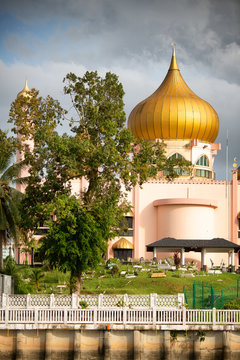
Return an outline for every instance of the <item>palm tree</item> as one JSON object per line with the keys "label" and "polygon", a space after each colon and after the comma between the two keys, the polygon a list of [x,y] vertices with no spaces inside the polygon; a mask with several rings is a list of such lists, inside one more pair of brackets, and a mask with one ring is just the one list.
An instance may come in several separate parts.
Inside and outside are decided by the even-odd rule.
{"label": "palm tree", "polygon": [[36,284],[37,291],[39,291],[40,283],[41,279],[44,278],[44,274],[41,269],[37,268],[34,268],[31,273],[30,278],[32,279],[32,283],[35,284]]}
{"label": "palm tree", "polygon": [[18,212],[17,203],[23,195],[9,185],[16,180],[21,164],[17,164],[11,165],[11,161],[13,156],[15,152],[15,148],[13,145],[13,140],[6,137],[6,132],[0,131],[0,266],[3,270],[3,256],[2,249],[3,245],[7,243],[7,234],[15,240],[17,239],[18,235],[18,226],[19,216]]}

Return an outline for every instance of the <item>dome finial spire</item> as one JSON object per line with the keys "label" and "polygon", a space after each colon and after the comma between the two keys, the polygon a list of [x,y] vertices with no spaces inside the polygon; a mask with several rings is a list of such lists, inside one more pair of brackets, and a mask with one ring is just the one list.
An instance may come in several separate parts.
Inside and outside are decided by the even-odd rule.
{"label": "dome finial spire", "polygon": [[23,90],[27,91],[26,92],[30,91],[28,85],[27,79],[25,79],[25,85]]}
{"label": "dome finial spire", "polygon": [[172,56],[175,56],[175,51],[176,43],[174,41],[171,43],[172,49]]}
{"label": "dome finial spire", "polygon": [[177,63],[176,57],[175,55],[175,51],[176,43],[174,42],[171,43],[172,49],[172,56],[171,63],[169,69],[170,70],[179,70]]}
{"label": "dome finial spire", "polygon": [[22,96],[27,97],[25,96],[29,97],[29,94],[30,90],[28,86],[27,80],[25,80],[25,85],[23,89],[23,90],[18,93],[17,97]]}

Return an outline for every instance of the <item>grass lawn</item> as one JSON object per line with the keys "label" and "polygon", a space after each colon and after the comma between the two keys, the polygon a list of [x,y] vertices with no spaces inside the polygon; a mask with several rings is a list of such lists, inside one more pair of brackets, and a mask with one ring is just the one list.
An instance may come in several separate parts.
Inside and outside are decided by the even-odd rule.
{"label": "grass lawn", "polygon": [[[118,264],[119,270],[115,272],[107,267],[106,264],[102,264],[96,269],[92,271],[88,271],[83,277],[82,282],[82,294],[127,294],[131,295],[156,293],[161,294],[172,294],[183,293],[183,287],[185,286],[187,297],[191,303],[193,284],[204,284],[209,286],[204,287],[204,296],[207,297],[211,292],[212,285],[217,298],[223,290],[223,302],[225,303],[237,297],[237,281],[240,277],[238,274],[227,273],[223,273],[219,275],[205,274],[201,272],[195,271],[195,277],[182,277],[181,271],[165,271],[166,278],[151,278],[151,273],[157,271],[156,267],[151,269],[151,265],[144,266],[146,272],[135,268],[131,265],[126,265]],[[18,266],[18,275],[21,280],[20,290],[15,292],[30,293],[40,293],[44,294],[57,293],[69,294],[69,285],[70,273],[65,274],[56,270],[48,270],[42,266],[42,276],[40,280],[40,285],[38,291],[31,274],[34,269],[24,266]],[[127,278],[123,275],[120,275],[121,271],[125,271],[130,275],[138,275],[133,278]],[[197,285],[197,296],[200,297],[202,293],[202,287]],[[239,282],[239,298],[240,296],[240,280]],[[58,286],[65,285],[63,289]]]}
{"label": "grass lawn", "polygon": [[166,278],[150,278],[147,273],[141,272],[139,274],[136,278],[127,278],[115,276],[113,277],[99,278],[88,278],[83,280],[82,292],[86,294],[96,294],[100,293],[113,294],[147,294],[151,293],[166,294],[174,294],[183,292],[183,285],[189,290],[192,289],[192,285],[197,282],[203,282],[211,285],[218,291],[222,289],[225,291],[230,288],[236,287],[239,276],[238,274],[224,273],[220,275],[194,276],[196,277],[190,278],[180,277],[178,272],[167,271]]}

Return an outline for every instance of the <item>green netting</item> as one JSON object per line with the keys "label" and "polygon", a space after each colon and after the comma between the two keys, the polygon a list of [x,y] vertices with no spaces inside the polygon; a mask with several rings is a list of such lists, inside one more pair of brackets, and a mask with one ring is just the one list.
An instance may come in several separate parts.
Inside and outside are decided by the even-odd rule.
{"label": "green netting", "polygon": [[199,283],[195,282],[192,287],[192,289],[188,289],[184,286],[183,290],[185,297],[185,302],[189,308],[196,309],[206,309],[214,307],[220,309],[224,306],[223,305],[239,297],[240,297],[240,277],[236,281],[236,285],[230,288],[226,288],[223,290],[218,290],[214,289],[212,285],[208,283],[204,282]]}

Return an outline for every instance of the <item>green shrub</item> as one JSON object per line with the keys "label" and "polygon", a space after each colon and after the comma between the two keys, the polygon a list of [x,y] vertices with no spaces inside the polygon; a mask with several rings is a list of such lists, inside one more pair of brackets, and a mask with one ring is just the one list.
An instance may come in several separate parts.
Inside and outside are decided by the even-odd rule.
{"label": "green shrub", "polygon": [[125,303],[123,299],[120,299],[116,304],[117,307],[124,307],[125,305]]}
{"label": "green shrub", "polygon": [[120,265],[121,263],[121,261],[119,259],[115,258],[109,258],[106,263],[107,268],[109,266],[107,265],[114,264]]}
{"label": "green shrub", "polygon": [[231,309],[231,310],[235,309],[240,310],[240,298],[238,298],[234,300],[229,302],[226,304],[224,304],[223,309]]}
{"label": "green shrub", "polygon": [[111,273],[113,277],[114,276],[119,275],[120,271],[119,266],[118,265],[114,265],[111,269]]}
{"label": "green shrub", "polygon": [[17,294],[25,294],[34,293],[35,288],[29,283],[27,283],[19,278],[20,277],[15,277],[14,280],[14,293]]}
{"label": "green shrub", "polygon": [[30,273],[31,275],[32,271],[30,267],[25,267],[27,268],[23,268],[21,272],[22,274],[22,278],[25,279],[29,279],[30,277]]}
{"label": "green shrub", "polygon": [[81,301],[79,301],[79,307],[82,309],[86,309],[88,306],[87,301],[83,300]]}

